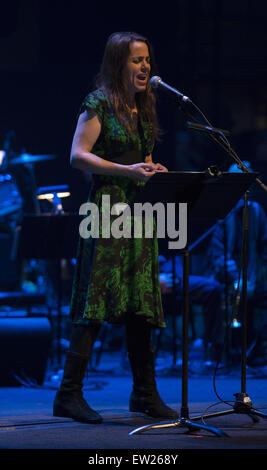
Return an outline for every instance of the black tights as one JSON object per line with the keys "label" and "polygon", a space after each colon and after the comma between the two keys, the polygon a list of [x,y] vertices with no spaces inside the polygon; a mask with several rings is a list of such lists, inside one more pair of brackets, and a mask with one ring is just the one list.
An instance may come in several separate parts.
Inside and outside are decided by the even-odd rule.
{"label": "black tights", "polygon": [[146,320],[140,317],[135,316],[127,319],[125,323],[126,335],[126,344],[127,352],[132,353],[136,353],[140,352],[142,354],[150,352],[152,350],[151,331],[151,327]]}
{"label": "black tights", "polygon": [[[125,323],[126,343],[127,352],[139,352],[141,353],[150,352],[152,348],[151,333],[151,326],[143,318],[135,316],[128,317]],[[101,327],[101,323],[92,323],[88,325],[73,325],[70,343],[70,351],[89,357],[95,341]]]}

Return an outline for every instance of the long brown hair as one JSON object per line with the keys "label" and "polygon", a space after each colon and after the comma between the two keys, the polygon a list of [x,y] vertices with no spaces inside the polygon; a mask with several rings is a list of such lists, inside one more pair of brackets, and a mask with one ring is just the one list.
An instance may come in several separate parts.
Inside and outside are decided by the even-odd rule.
{"label": "long brown hair", "polygon": [[[134,132],[134,123],[129,109],[126,105],[128,100],[127,92],[123,78],[123,71],[130,52],[130,43],[135,41],[146,42],[150,57],[151,71],[151,75],[156,74],[156,67],[153,50],[151,44],[145,37],[133,32],[117,32],[110,35],[107,42],[99,74],[96,79],[96,86],[102,89],[109,98],[117,117],[127,128],[130,132]],[[154,137],[157,138],[159,133],[156,112],[156,101],[154,93],[152,91],[149,81],[145,91],[136,94],[136,102],[138,110],[144,119],[152,125]]]}

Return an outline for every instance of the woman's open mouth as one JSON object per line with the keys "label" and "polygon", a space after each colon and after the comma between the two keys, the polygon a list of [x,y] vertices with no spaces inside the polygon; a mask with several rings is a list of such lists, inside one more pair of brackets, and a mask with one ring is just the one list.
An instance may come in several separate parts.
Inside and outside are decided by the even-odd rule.
{"label": "woman's open mouth", "polygon": [[137,80],[143,83],[143,84],[146,83],[147,79],[147,74],[138,74],[137,76]]}

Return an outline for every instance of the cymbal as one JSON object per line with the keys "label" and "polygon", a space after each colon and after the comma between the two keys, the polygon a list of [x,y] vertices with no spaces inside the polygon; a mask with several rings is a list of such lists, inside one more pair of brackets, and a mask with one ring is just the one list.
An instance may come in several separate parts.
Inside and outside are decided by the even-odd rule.
{"label": "cymbal", "polygon": [[16,165],[30,163],[37,163],[43,161],[51,160],[56,158],[56,156],[54,155],[49,154],[37,155],[33,155],[25,153],[24,153],[19,156],[13,159],[9,160],[8,164],[11,165]]}

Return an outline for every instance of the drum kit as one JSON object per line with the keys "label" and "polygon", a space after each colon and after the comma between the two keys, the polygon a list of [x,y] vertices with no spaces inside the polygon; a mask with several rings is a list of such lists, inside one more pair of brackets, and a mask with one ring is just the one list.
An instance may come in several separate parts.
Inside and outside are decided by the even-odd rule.
{"label": "drum kit", "polygon": [[0,217],[7,216],[10,214],[21,210],[22,206],[22,198],[16,179],[16,175],[20,169],[26,166],[28,167],[39,163],[49,161],[55,159],[57,156],[50,154],[33,155],[28,153],[22,153],[12,158],[11,159],[4,150],[0,150]]}
{"label": "drum kit", "polygon": [[50,160],[57,158],[55,157],[57,156],[49,154],[33,155],[27,153],[23,153],[17,157],[11,159],[8,163],[8,167],[12,168],[13,167],[18,165],[22,165],[31,163],[32,164]]}

